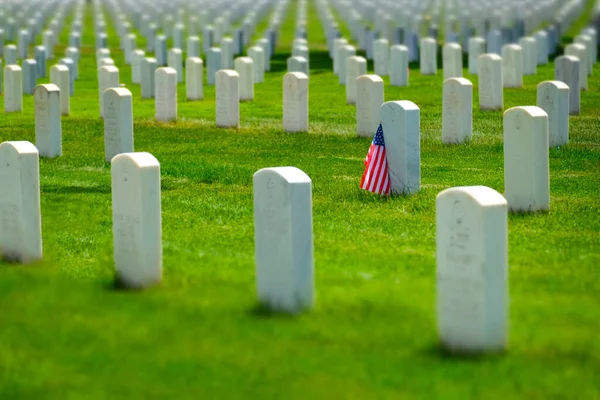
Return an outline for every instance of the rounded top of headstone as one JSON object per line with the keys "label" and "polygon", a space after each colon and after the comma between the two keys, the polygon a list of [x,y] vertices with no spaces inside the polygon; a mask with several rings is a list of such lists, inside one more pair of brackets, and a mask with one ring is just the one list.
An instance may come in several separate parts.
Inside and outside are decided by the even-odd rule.
{"label": "rounded top of headstone", "polygon": [[14,153],[23,154],[38,154],[38,149],[31,142],[27,141],[6,141],[0,144],[0,153],[10,152]]}
{"label": "rounded top of headstone", "polygon": [[301,72],[289,72],[284,75],[284,80],[294,79],[299,80],[307,80],[309,79],[307,75],[305,73]]}
{"label": "rounded top of headstone", "polygon": [[243,56],[235,58],[234,63],[250,64],[254,63],[253,62],[252,58],[246,56]]}
{"label": "rounded top of headstone", "polygon": [[137,167],[159,167],[159,163],[157,159],[151,154],[147,152],[135,152],[133,153],[123,153],[119,154],[112,158],[111,163],[111,167],[117,166],[119,164],[133,164]]}
{"label": "rounded top of headstone", "polygon": [[5,66],[5,70],[14,71],[14,72],[18,71],[22,71],[21,67],[15,64],[10,64],[12,65],[7,65]]}
{"label": "rounded top of headstone", "polygon": [[381,106],[382,109],[388,108],[395,109],[400,109],[404,111],[405,111],[419,110],[419,107],[414,103],[410,101],[406,100],[402,100],[400,101],[392,101],[384,102]]}
{"label": "rounded top of headstone", "polygon": [[522,51],[522,47],[520,45],[516,44],[507,44],[502,47],[503,52],[506,48],[507,50],[509,49],[513,51]]}
{"label": "rounded top of headstone", "polygon": [[47,92],[60,92],[60,90],[58,86],[54,84],[50,83],[51,84],[40,84],[35,86],[33,92],[34,90],[34,94],[41,90],[43,90]]}
{"label": "rounded top of headstone", "polygon": [[472,86],[472,82],[465,78],[461,77],[455,77],[447,79],[443,83],[443,85],[447,85],[456,84],[462,86]]}
{"label": "rounded top of headstone", "polygon": [[568,85],[561,81],[542,81],[544,82],[540,82],[537,86],[538,89],[547,86],[552,86],[559,90],[564,90],[568,91],[569,89]]}
{"label": "rounded top of headstone", "polygon": [[188,57],[186,60],[186,61],[191,62],[198,63],[202,63],[202,59],[199,57]]}
{"label": "rounded top of headstone", "polygon": [[484,60],[497,61],[501,61],[502,59],[503,58],[499,55],[494,53],[487,53],[479,56],[478,59],[479,61]]}
{"label": "rounded top of headstone", "polygon": [[581,60],[577,57],[572,55],[563,55],[556,58],[555,62],[559,62],[563,60],[567,60],[571,62],[574,62],[579,63],[580,61]]}
{"label": "rounded top of headstone", "polygon": [[158,74],[173,75],[177,75],[177,71],[174,68],[170,67],[159,67],[161,68],[157,68],[155,72]]}
{"label": "rounded top of headstone", "polygon": [[361,75],[358,77],[357,78],[357,82],[360,81],[370,81],[374,83],[383,83],[383,81],[381,77],[377,75],[373,74],[364,74],[366,75]]}
{"label": "rounded top of headstone", "polygon": [[276,176],[288,183],[310,183],[311,181],[310,177],[304,172],[298,168],[289,166],[285,167],[279,167],[265,168],[261,169],[254,174],[253,179],[254,183],[261,179],[267,178],[271,176]]}
{"label": "rounded top of headstone", "polygon": [[437,195],[436,202],[444,201],[459,197],[472,199],[472,201],[481,206],[500,206],[507,207],[507,201],[500,193],[493,189],[485,186],[466,186],[462,187],[455,187],[444,190]]}
{"label": "rounded top of headstone", "polygon": [[106,66],[102,66],[98,69],[101,71],[108,72],[113,72],[111,73],[118,72],[119,72],[118,68],[116,66],[112,65],[104,65]]}
{"label": "rounded top of headstone", "polygon": [[104,95],[111,94],[115,93],[114,94],[120,97],[132,97],[132,95],[131,91],[126,88],[122,87],[117,87],[119,88],[109,88],[104,91]]}
{"label": "rounded top of headstone", "polygon": [[547,117],[547,113],[541,108],[536,106],[518,106],[507,109],[504,113],[505,118],[513,114],[518,115],[516,114],[522,113],[526,114],[531,117],[536,118],[543,117]]}
{"label": "rounded top of headstone", "polygon": [[169,52],[177,54],[181,54],[182,52],[182,50],[178,48],[171,48],[169,51]]}
{"label": "rounded top of headstone", "polygon": [[221,69],[216,72],[217,75],[225,75],[229,77],[238,77],[239,79],[239,75],[237,71],[230,69]]}
{"label": "rounded top of headstone", "polygon": [[406,51],[406,52],[408,51],[408,47],[404,45],[396,44],[391,46],[391,50],[395,50]]}
{"label": "rounded top of headstone", "polygon": [[461,45],[457,43],[452,42],[450,43],[445,43],[444,48],[445,49],[451,49],[460,50],[462,49]]}

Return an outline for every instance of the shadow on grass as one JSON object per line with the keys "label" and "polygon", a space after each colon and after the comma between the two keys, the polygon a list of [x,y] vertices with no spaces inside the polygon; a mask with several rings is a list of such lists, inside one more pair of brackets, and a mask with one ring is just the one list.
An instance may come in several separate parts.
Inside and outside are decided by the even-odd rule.
{"label": "shadow on grass", "polygon": [[109,194],[111,193],[111,189],[110,185],[104,186],[76,186],[54,185],[42,185],[42,193],[65,194],[79,194],[92,193]]}
{"label": "shadow on grass", "polygon": [[274,310],[266,305],[262,303],[257,303],[256,305],[249,309],[248,313],[252,316],[256,318],[269,319],[276,319],[291,320],[302,313],[302,311],[295,314],[288,313],[280,311]]}
{"label": "shadow on grass", "polygon": [[145,286],[140,285],[136,286],[126,283],[124,279],[118,274],[115,274],[114,278],[109,280],[105,281],[103,285],[106,290],[111,292],[132,293],[139,293],[143,291],[149,291],[160,286],[160,282],[159,282]]}
{"label": "shadow on grass", "polygon": [[493,359],[497,359],[505,355],[506,351],[502,350],[485,352],[461,352],[449,349],[440,342],[436,342],[423,350],[426,356],[442,360],[449,361],[471,362],[474,363],[492,360]]}

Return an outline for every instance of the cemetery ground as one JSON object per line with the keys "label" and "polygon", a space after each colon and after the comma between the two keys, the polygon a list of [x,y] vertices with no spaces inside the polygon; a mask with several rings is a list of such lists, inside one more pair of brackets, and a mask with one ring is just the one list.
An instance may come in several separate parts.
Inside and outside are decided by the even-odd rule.
{"label": "cemetery ground", "polygon": [[[103,124],[99,111],[91,16],[88,10],[79,71],[69,117],[63,117],[63,157],[40,160],[42,222],[44,262],[30,266],[0,264],[0,398],[421,398],[600,398],[600,166],[600,68],[595,66],[589,90],[581,95],[582,116],[570,117],[570,145],[550,150],[551,210],[547,213],[509,215],[510,346],[504,354],[470,358],[453,357],[438,350],[435,315],[435,197],[441,190],[456,186],[485,185],[503,193],[503,113],[478,111],[477,78],[464,73],[474,84],[473,140],[467,145],[441,145],[442,73],[423,78],[413,64],[408,88],[385,86],[385,100],[411,100],[421,108],[421,191],[411,196],[386,198],[360,191],[359,184],[371,139],[355,137],[355,106],[345,105],[345,92],[333,75],[314,5],[310,3],[308,38],[311,48],[310,133],[286,134],[282,128],[282,80],[293,37],[293,2],[265,83],[255,85],[255,101],[240,103],[241,129],[216,129],[214,86],[205,86],[204,101],[185,101],[185,84],[178,85],[178,120],[174,123],[155,123],[153,100],[141,100],[139,86],[129,84],[130,70],[118,48],[117,37],[109,24],[111,54],[133,96],[135,150],[151,152],[161,164],[164,281],[151,290],[127,292],[113,288],[110,164],[104,162]],[[316,305],[313,311],[294,317],[270,314],[257,309],[255,292],[252,176],[259,168],[290,165],[302,169],[313,181]],[[33,96],[25,96],[23,114],[0,114],[0,140],[35,140]],[[554,65],[539,66],[537,76],[526,76],[524,89],[505,89],[505,108],[536,103],[536,83],[554,78]]]}

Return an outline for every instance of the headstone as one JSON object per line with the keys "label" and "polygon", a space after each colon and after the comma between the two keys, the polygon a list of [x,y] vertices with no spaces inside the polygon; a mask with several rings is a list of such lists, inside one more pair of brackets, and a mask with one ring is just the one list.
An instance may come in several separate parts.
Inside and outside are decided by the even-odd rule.
{"label": "headstone", "polygon": [[469,69],[469,74],[478,74],[478,58],[485,53],[486,44],[484,39],[480,37],[473,37],[469,39],[468,51]]}
{"label": "headstone", "polygon": [[239,74],[233,70],[219,70],[216,74],[216,121],[217,127],[231,127],[235,128],[239,127],[240,116],[239,109]]}
{"label": "headstone", "polygon": [[34,49],[34,58],[36,62],[37,69],[36,73],[38,78],[46,78],[46,51],[44,47],[45,46],[36,46]]}
{"label": "headstone", "polygon": [[432,38],[423,38],[420,43],[421,54],[420,55],[420,70],[422,75],[435,75],[437,72],[437,42]]}
{"label": "headstone", "polygon": [[[389,63],[390,49],[389,42],[386,38],[382,38],[374,41],[373,45],[374,55],[374,68],[375,74],[381,76],[385,76],[389,74]],[[341,59],[340,67],[344,63],[345,59]]]}
{"label": "headstone", "polygon": [[506,88],[523,88],[523,52],[521,46],[514,44],[509,44],[502,47],[502,60],[503,86]]}
{"label": "headstone", "polygon": [[119,285],[129,288],[144,288],[160,282],[162,278],[162,248],[160,166],[155,157],[148,153],[124,153],[114,157],[111,162],[112,190],[112,208],[114,257],[116,272],[116,280]]}
{"label": "headstone", "polygon": [[155,117],[157,121],[161,121],[165,122],[177,120],[177,72],[174,68],[168,67],[160,67],[155,72]]}
{"label": "headstone", "polygon": [[105,161],[110,162],[116,154],[126,153],[130,153],[134,151],[133,144],[133,127],[132,104],[132,94],[127,88],[109,88],[104,93],[104,133],[105,155]]}
{"label": "headstone", "polygon": [[264,306],[276,311],[295,313],[312,308],[314,301],[314,275],[312,213],[312,183],[310,178],[302,171],[294,167],[262,168],[253,176],[255,251],[257,289],[259,302]]}
{"label": "headstone", "polygon": [[266,38],[262,38],[257,41],[257,45],[263,49],[264,63],[264,71],[270,71],[270,60],[271,56],[270,49],[270,43],[268,39]]}
{"label": "headstone", "polygon": [[222,60],[221,55],[221,49],[217,48],[210,48],[206,56],[207,58],[207,85],[215,85],[215,80],[216,72],[221,69],[221,64]]}
{"label": "headstone", "polygon": [[564,83],[560,81],[544,81],[537,85],[537,106],[545,111],[548,116],[549,140],[549,146],[552,147],[567,145],[569,136],[569,87]]}
{"label": "headstone", "polygon": [[307,60],[303,57],[299,56],[292,56],[287,59],[287,71],[290,72],[301,72],[307,75],[308,75],[308,64]]}
{"label": "headstone", "polygon": [[35,122],[35,126],[36,146],[41,157],[53,158],[62,155],[62,134],[61,121],[60,98],[60,88],[54,84],[43,84],[35,87],[34,92]]}
{"label": "headstone", "polygon": [[135,50],[132,52],[131,67],[131,77],[132,83],[137,84],[141,84],[141,62],[145,57],[145,52],[142,50]]}
{"label": "headstone", "polygon": [[78,79],[79,76],[78,71],[78,65],[80,56],[79,54],[79,50],[75,48],[69,48],[65,49],[65,57],[66,59],[70,59],[74,62],[72,63],[73,69],[74,79]]}
{"label": "headstone", "polygon": [[60,106],[61,114],[67,116],[70,114],[70,94],[69,96],[70,77],[69,76],[70,72],[67,66],[63,65],[54,65],[50,70],[50,82],[58,86],[59,90]]}
{"label": "headstone", "polygon": [[523,74],[527,76],[535,75],[537,71],[537,43],[535,39],[531,37],[524,37],[519,40],[519,45],[521,46],[523,54]]}
{"label": "headstone", "polygon": [[69,77],[70,81],[69,90],[69,96],[73,97],[74,93],[74,64],[72,60],[68,58],[63,58],[59,60],[59,63],[68,67],[69,71]]}
{"label": "headstone", "polygon": [[17,48],[14,44],[10,44],[5,46],[4,53],[4,59],[6,66],[11,65],[17,65]]}
{"label": "headstone", "polygon": [[373,137],[380,122],[380,108],[384,101],[384,84],[382,79],[376,75],[361,75],[356,80],[356,109],[357,131],[358,136],[369,137]]}
{"label": "headstone", "polygon": [[120,86],[119,77],[119,71],[117,67],[113,66],[104,66],[99,69],[99,82],[100,116],[104,118],[104,91],[109,88],[115,88]]}
{"label": "headstone", "polygon": [[445,81],[443,85],[442,131],[442,142],[446,144],[459,144],[471,139],[472,135],[472,97],[473,87],[471,82],[464,78],[452,78]]}
{"label": "headstone", "polygon": [[208,25],[203,28],[203,40],[204,54],[208,54],[209,51],[213,46],[215,42],[214,39],[214,27],[209,25]]}
{"label": "headstone", "polygon": [[356,81],[359,76],[367,74],[367,61],[364,57],[358,56],[350,56],[346,61],[346,96],[347,104],[355,104],[357,96],[357,85]]}
{"label": "headstone", "polygon": [[583,34],[585,35],[579,35],[575,37],[575,43],[578,43],[584,45],[588,51],[587,58],[588,62],[588,66],[587,71],[588,76],[591,76],[593,71],[593,67],[596,62],[597,58],[597,42],[591,36]]}
{"label": "headstone", "polygon": [[19,31],[17,50],[18,48],[18,55],[20,59],[24,59],[27,58],[28,54],[28,49],[30,32],[24,29]]}
{"label": "headstone", "polygon": [[308,131],[308,85],[309,81],[308,76],[300,72],[291,72],[284,75],[283,84],[283,121],[284,131],[289,132],[304,132]]}
{"label": "headstone", "polygon": [[472,354],[505,350],[507,345],[508,327],[508,232],[507,203],[501,194],[490,188],[482,186],[449,188],[441,192],[436,198],[437,328],[441,345],[451,352]]}
{"label": "headstone", "polygon": [[54,57],[53,53],[54,41],[54,33],[51,31],[46,30],[48,31],[44,31],[43,36],[43,45],[46,51],[46,59],[49,60],[53,58]]}
{"label": "headstone", "polygon": [[132,54],[135,49],[136,51],[137,43],[136,45],[136,40],[137,38],[135,34],[131,33],[126,36],[124,50],[125,62],[127,65],[131,65],[132,61]]}
{"label": "headstone", "polygon": [[[344,45],[339,48],[339,59],[338,74],[338,78],[339,84],[346,85],[346,76],[347,60],[348,58],[356,55],[356,47],[349,45]],[[380,42],[378,51],[381,51],[383,44]],[[382,57],[380,57],[380,62],[382,61]]]}
{"label": "headstone", "polygon": [[4,68],[4,100],[5,112],[21,112],[22,110],[23,85],[22,68],[17,65],[6,65]]}
{"label": "headstone", "polygon": [[33,90],[37,83],[37,63],[32,59],[26,59],[22,61],[23,92],[25,94],[33,94]]}
{"label": "headstone", "polygon": [[186,95],[188,100],[203,100],[203,64],[202,60],[198,57],[188,57],[186,60]]}
{"label": "headstone", "polygon": [[548,36],[545,31],[538,31],[535,35],[536,45],[537,65],[544,65],[548,64],[549,60],[549,49]]}
{"label": "headstone", "polygon": [[401,45],[393,45],[390,49],[390,86],[408,86],[409,78],[409,56],[408,47]]}
{"label": "headstone", "polygon": [[478,58],[479,96],[480,110],[503,110],[503,87],[502,64],[502,59],[499,55],[493,54],[484,54]]}
{"label": "headstone", "polygon": [[254,70],[254,83],[260,83],[264,82],[264,52],[262,48],[257,46],[253,46],[248,49],[248,56],[253,60]]}
{"label": "headstone", "polygon": [[533,212],[541,210],[549,210],[550,202],[549,177],[548,117],[545,111],[538,107],[532,106],[510,108],[504,114],[504,172],[505,196],[510,210],[514,212]]}
{"label": "headstone", "polygon": [[443,62],[444,80],[457,77],[463,77],[463,72],[462,49],[460,45],[456,43],[446,43],[443,48]]}
{"label": "headstone", "polygon": [[580,77],[580,60],[574,56],[561,56],[555,59],[555,80],[565,83],[569,88],[569,115],[580,115],[580,85],[579,81]]}
{"label": "headstone", "polygon": [[177,48],[173,48],[169,50],[168,57],[168,66],[176,71],[177,75],[177,82],[183,82],[183,66],[182,53],[181,49]]}
{"label": "headstone", "polygon": [[336,38],[333,42],[333,64],[334,74],[339,74],[339,70],[340,58],[339,49],[343,46],[348,44],[348,43],[347,39],[341,38]]}
{"label": "headstone", "polygon": [[380,111],[382,128],[384,133],[391,194],[414,194],[420,190],[420,110],[415,104],[409,101],[391,101],[381,104]]}
{"label": "headstone", "polygon": [[200,56],[200,41],[199,37],[195,36],[190,36],[187,40],[187,56],[188,58],[193,57],[199,58]]}
{"label": "headstone", "polygon": [[[40,199],[39,157],[38,151],[34,145],[26,141],[15,141],[0,143],[0,198],[0,260],[28,264],[42,259],[42,245]],[[5,68],[20,68],[14,65],[10,65]]]}
{"label": "headstone", "polygon": [[239,76],[239,97],[240,101],[250,101],[254,99],[254,75],[253,67],[254,69],[253,60],[249,57],[237,57],[234,62],[235,70]]}
{"label": "headstone", "polygon": [[155,39],[154,52],[158,67],[167,66],[167,40],[165,35],[158,35]]}
{"label": "headstone", "polygon": [[144,99],[154,98],[155,94],[155,71],[157,68],[157,64],[156,59],[147,57],[142,59],[140,65],[141,87],[141,97]]}
{"label": "headstone", "polygon": [[488,32],[486,40],[487,50],[487,54],[493,54],[500,55],[503,42],[502,41],[502,36],[500,30],[494,29]]}
{"label": "headstone", "polygon": [[573,43],[575,44],[570,44],[565,47],[565,55],[577,57],[580,61],[579,65],[580,69],[579,77],[580,85],[580,89],[588,91],[588,78],[587,80],[588,72],[587,73],[588,66],[588,62],[587,58],[588,54],[586,47],[584,45],[577,43]]}
{"label": "headstone", "polygon": [[234,44],[232,38],[226,37],[221,40],[221,64],[220,69],[232,69],[234,66]]}

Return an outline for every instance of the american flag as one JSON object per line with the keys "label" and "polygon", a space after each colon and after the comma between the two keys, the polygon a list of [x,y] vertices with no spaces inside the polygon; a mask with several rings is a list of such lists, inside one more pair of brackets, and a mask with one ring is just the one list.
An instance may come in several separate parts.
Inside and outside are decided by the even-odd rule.
{"label": "american flag", "polygon": [[361,189],[375,193],[385,195],[390,195],[390,183],[383,129],[380,123],[371,145],[365,161],[365,170],[360,185]]}

